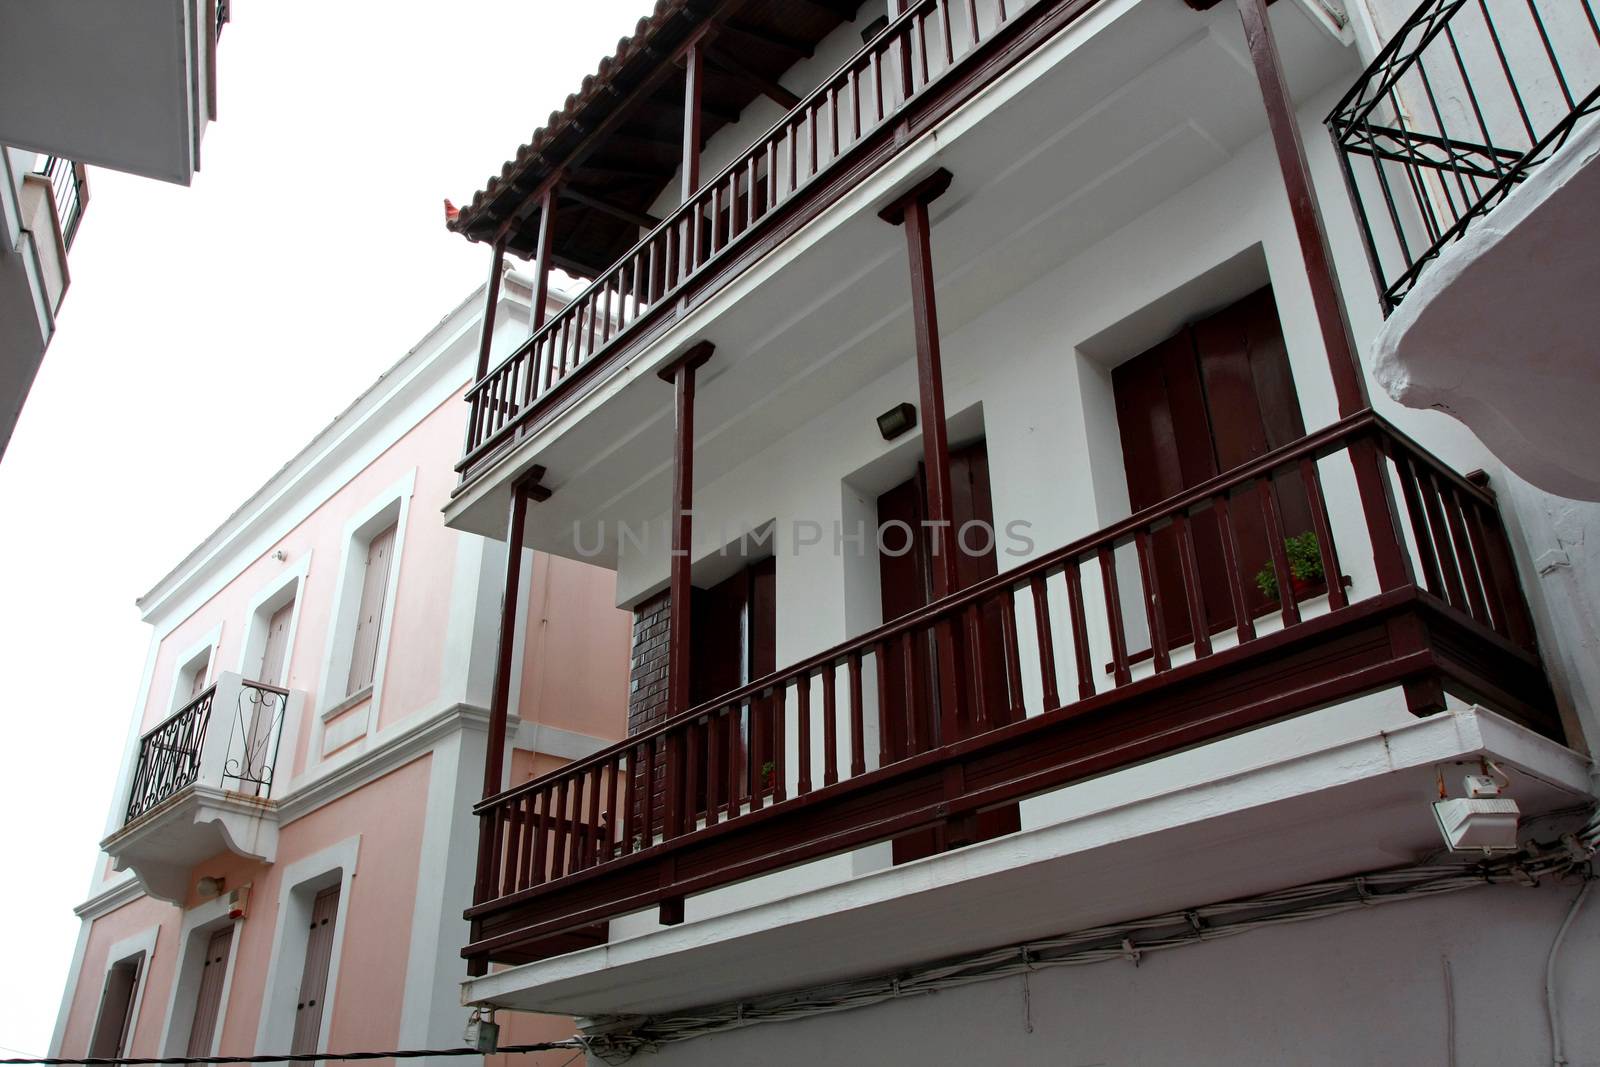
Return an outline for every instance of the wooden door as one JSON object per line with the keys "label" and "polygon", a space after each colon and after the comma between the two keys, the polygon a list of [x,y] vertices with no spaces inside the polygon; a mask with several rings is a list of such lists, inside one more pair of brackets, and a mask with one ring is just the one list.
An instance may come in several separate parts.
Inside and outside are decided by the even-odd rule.
{"label": "wooden door", "polygon": [[320,1039],[331,955],[336,933],[336,921],[341,888],[334,886],[318,892],[313,902],[307,938],[305,960],[297,998],[296,1015],[290,1053],[297,1054],[317,1053]]}
{"label": "wooden door", "polygon": [[[924,473],[920,467],[914,477],[882,494],[878,500],[878,523],[905,522],[880,537],[880,594],[884,622],[890,622],[932,602],[932,538],[923,522],[926,498]],[[938,683],[937,650],[931,633],[913,635],[896,654],[888,657],[886,699],[879,711],[884,750],[890,760],[901,759],[932,747],[938,740],[940,688]],[[952,521],[958,533],[970,523],[984,524],[988,532],[981,538],[976,530],[957,540],[956,578],[959,591],[998,573],[986,443],[980,441],[951,452]],[[968,648],[963,634],[956,643],[964,652],[960,665],[961,708],[957,725],[962,737],[976,732],[976,702],[981,701],[988,728],[1009,722],[1010,713],[999,602],[985,607],[980,617],[977,648]],[[928,829],[894,840],[894,862],[901,863],[935,853],[941,846],[941,831]],[[1018,830],[1021,822],[1016,804],[978,815],[975,840],[983,840]],[[982,690],[976,684],[980,674],[967,656],[983,657]],[[910,544],[901,536],[910,528]]]}
{"label": "wooden door", "polygon": [[[690,701],[692,706],[714,699],[776,670],[775,631],[776,618],[775,559],[767,556],[708,589],[694,589],[690,647]],[[772,732],[776,727],[772,699],[749,701],[738,713],[715,720],[708,744],[716,744],[722,773],[718,782],[706,782],[704,765],[694,787],[698,811],[704,812],[708,789],[718,806],[738,803],[749,794],[751,783],[765,784],[764,766],[772,760]]]}
{"label": "wooden door", "polygon": [[263,652],[254,680],[273,686],[283,686],[289,626],[293,615],[294,601],[292,600],[276,610],[269,620]]}
{"label": "wooden door", "polygon": [[186,703],[191,702],[200,696],[207,687],[207,680],[210,664],[210,652],[196,669],[190,679],[190,689]]}
{"label": "wooden door", "polygon": [[201,978],[188,1040],[186,1055],[190,1057],[209,1057],[212,1053],[216,1024],[220,1011],[227,962],[234,929],[231,923],[212,933],[208,940],[202,965]]}
{"label": "wooden door", "polygon": [[[1113,370],[1113,386],[1131,507],[1138,513],[1304,435],[1304,427],[1270,286],[1195,323]],[[1191,525],[1206,623],[1213,632],[1235,625],[1232,596],[1223,562],[1221,531],[1212,513],[1196,514]],[[1176,646],[1193,640],[1174,530],[1167,526],[1153,537],[1154,568],[1168,640]],[[1253,616],[1276,605],[1250,579],[1271,558],[1266,526],[1254,496],[1244,496],[1233,504],[1234,530],[1246,586],[1246,606]],[[1310,507],[1298,479],[1290,475],[1274,482],[1275,499],[1287,537],[1310,528]]]}

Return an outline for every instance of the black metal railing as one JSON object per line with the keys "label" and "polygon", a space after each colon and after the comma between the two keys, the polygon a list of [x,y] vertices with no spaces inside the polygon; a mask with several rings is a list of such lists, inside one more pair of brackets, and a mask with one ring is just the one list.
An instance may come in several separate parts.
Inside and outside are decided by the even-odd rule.
{"label": "black metal railing", "polygon": [[130,822],[155,808],[197,780],[217,686],[213,685],[142,737],[125,820]]}
{"label": "black metal railing", "polygon": [[39,156],[36,162],[34,172],[45,177],[49,182],[65,246],[70,250],[73,243],[87,198],[85,169],[83,164],[56,156]]}
{"label": "black metal railing", "polygon": [[238,691],[231,737],[223,774],[225,786],[232,791],[261,797],[270,796],[284,717],[289,695],[287,690],[257,682],[245,681]]}
{"label": "black metal railing", "polygon": [[1600,26],[1592,0],[1424,0],[1327,118],[1357,210],[1386,315],[1410,291],[1429,262],[1566,143],[1581,121],[1600,110]]}

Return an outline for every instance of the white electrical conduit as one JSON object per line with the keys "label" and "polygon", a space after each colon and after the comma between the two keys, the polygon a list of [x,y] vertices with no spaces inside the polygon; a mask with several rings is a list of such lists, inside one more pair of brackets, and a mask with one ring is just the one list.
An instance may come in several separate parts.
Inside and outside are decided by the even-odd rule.
{"label": "white electrical conduit", "polygon": [[1545,977],[1545,995],[1552,1050],[1552,1062],[1555,1067],[1567,1067],[1569,1062],[1565,1055],[1560,1026],[1555,973],[1560,950],[1568,932],[1594,883],[1593,878],[1587,878],[1573,901],[1554,939],[1547,959]]}

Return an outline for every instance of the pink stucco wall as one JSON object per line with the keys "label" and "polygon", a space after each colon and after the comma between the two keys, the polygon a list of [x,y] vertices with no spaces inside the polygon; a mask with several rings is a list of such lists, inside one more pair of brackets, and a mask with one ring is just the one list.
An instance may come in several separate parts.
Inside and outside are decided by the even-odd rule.
{"label": "pink stucco wall", "polygon": [[[285,868],[359,833],[360,845],[345,926],[338,934],[344,951],[332,1003],[334,1014],[328,1048],[392,1048],[398,1038],[405,977],[431,757],[425,756],[282,828],[277,863],[265,866],[225,852],[196,866],[192,877],[221,876],[229,887],[251,885],[249,915],[237,928],[236,961],[220,1046],[223,1054],[254,1053]],[[112,945],[156,925],[160,926],[129,1054],[157,1056],[180,953],[181,909],[145,897],[97,919],[92,925],[62,1044],[62,1055],[86,1054]],[[191,890],[190,906],[201,903]]]}
{"label": "pink stucco wall", "polygon": [[614,740],[625,736],[632,626],[631,614],[614,607],[615,573],[609,570],[577,561],[536,554],[525,621],[526,647],[518,713],[523,719],[566,730]]}
{"label": "pink stucco wall", "polygon": [[307,747],[320,690],[348,520],[415,469],[415,484],[400,545],[399,570],[377,725],[387,726],[429,706],[439,696],[453,572],[461,535],[444,527],[439,515],[455,479],[449,459],[459,447],[462,403],[454,396],[432,412],[182,622],[161,642],[143,715],[145,729],[171,712],[174,680],[182,656],[221,623],[221,636],[212,669],[240,670],[251,599],[309,553],[311,558],[286,669],[287,685],[309,695],[294,764],[297,774],[308,767]]}

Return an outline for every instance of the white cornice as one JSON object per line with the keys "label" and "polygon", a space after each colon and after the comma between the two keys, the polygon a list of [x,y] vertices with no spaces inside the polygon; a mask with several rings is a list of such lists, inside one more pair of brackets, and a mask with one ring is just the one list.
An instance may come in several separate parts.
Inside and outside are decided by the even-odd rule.
{"label": "white cornice", "polygon": [[[483,287],[479,286],[451,311],[402,358],[382,375],[175,567],[136,602],[144,618],[150,622],[202,586],[227,580],[232,574],[218,574],[219,564],[229,559],[248,562],[286,533],[330,493],[316,491],[318,480],[337,473],[340,466],[389,429],[395,438],[411,427],[394,425],[391,417],[408,402],[466,383],[479,325]],[[508,288],[502,292],[501,305],[524,307],[527,301]]]}
{"label": "white cornice", "polygon": [[298,779],[292,783],[290,792],[278,806],[279,824],[285,826],[303,817],[429,752],[442,738],[459,729],[488,730],[488,710],[478,706],[464,703],[452,703],[433,712],[422,714],[376,735],[375,744],[309,779]]}
{"label": "white cornice", "polygon": [[72,910],[81,920],[90,921],[139,899],[145,895],[142,886],[132,874],[128,872],[119,880],[78,905]]}

